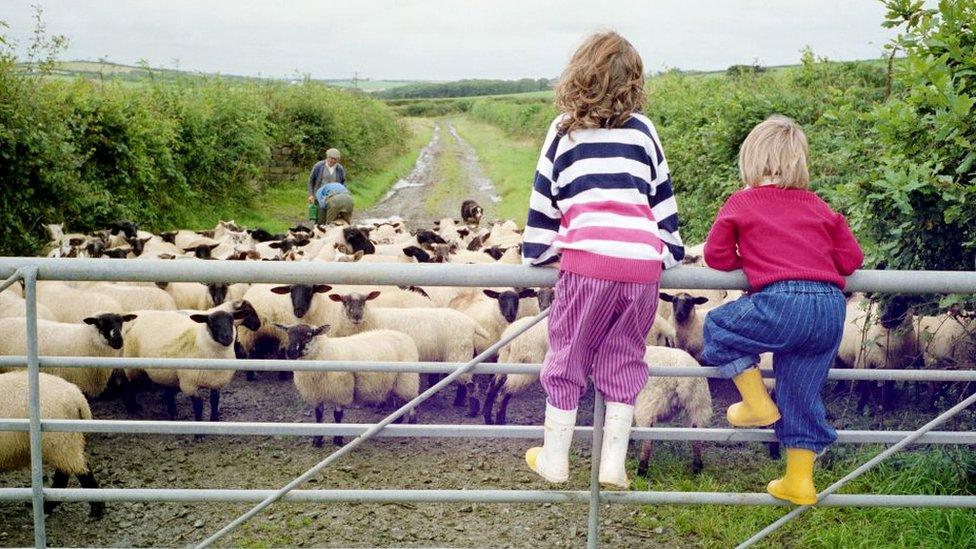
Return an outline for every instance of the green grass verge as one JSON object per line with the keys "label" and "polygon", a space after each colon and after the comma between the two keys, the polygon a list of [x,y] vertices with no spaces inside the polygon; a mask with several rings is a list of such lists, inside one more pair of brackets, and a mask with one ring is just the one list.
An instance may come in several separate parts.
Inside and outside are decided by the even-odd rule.
{"label": "green grass verge", "polygon": [[541,144],[534,140],[511,137],[498,127],[474,119],[468,116],[455,118],[455,125],[460,135],[474,147],[487,176],[491,179],[502,201],[497,206],[498,218],[515,220],[519,224],[524,223],[527,213],[530,194]]}
{"label": "green grass verge", "polygon": [[[906,547],[976,547],[976,511],[964,509],[824,508],[809,511],[761,543],[761,547],[847,548]],[[842,493],[969,495],[976,493],[976,454],[965,448],[936,448],[898,455],[849,484]],[[721,468],[708,467],[708,453],[715,454],[719,447],[713,446],[713,452],[705,452],[706,470],[700,475],[691,474],[688,448],[670,444],[660,446],[650,464],[648,479],[635,479],[634,490],[762,492],[766,483],[782,474],[783,463],[764,460],[757,449],[723,452]],[[637,517],[638,527],[652,532],[660,527],[660,541],[670,540],[675,546],[722,547],[735,546],[784,514],[787,508],[722,506],[665,506],[644,506]],[[830,450],[835,456],[830,465],[817,461],[816,485],[822,490],[880,451],[880,447],[836,447]]]}
{"label": "green grass verge", "polygon": [[[211,228],[220,220],[233,220],[247,227],[261,227],[273,232],[280,232],[306,218],[306,191],[307,175],[302,175],[294,180],[280,183],[270,187],[248,204],[240,204],[214,208],[202,207],[188,224],[188,228],[199,229]],[[357,211],[368,209],[381,199],[396,181],[410,172],[420,153],[421,148],[430,141],[434,125],[433,120],[413,118],[404,120],[410,130],[409,137],[406,143],[396,147],[380,150],[375,165],[384,166],[381,170],[359,177],[351,173],[348,180]]]}

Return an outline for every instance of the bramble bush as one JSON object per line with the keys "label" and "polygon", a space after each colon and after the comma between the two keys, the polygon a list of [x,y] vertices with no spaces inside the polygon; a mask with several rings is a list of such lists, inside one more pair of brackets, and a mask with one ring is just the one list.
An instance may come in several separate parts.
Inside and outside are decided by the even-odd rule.
{"label": "bramble bush", "polygon": [[941,0],[936,9],[926,9],[919,0],[893,0],[886,3],[888,10],[885,26],[904,29],[892,45],[906,53],[906,60],[896,68],[895,79],[900,86],[886,101],[874,107],[865,118],[870,130],[869,140],[876,144],[869,173],[841,188],[839,193],[849,199],[855,231],[878,242],[871,259],[885,260],[890,268],[921,269],[973,270],[976,250],[976,120],[976,34],[972,31],[976,17],[976,0]]}
{"label": "bramble bush", "polygon": [[358,177],[378,168],[377,151],[403,146],[407,130],[387,106],[376,100],[309,83],[294,85],[271,82],[237,82],[216,78],[149,80],[137,84],[49,78],[17,68],[11,43],[0,36],[0,183],[0,255],[31,255],[46,240],[41,224],[63,222],[72,230],[91,230],[119,218],[134,219],[150,230],[195,226],[202,212],[248,204],[260,198],[266,184],[261,175],[275,145],[291,145],[294,163],[309,165],[323,156],[325,149],[334,145],[342,151],[344,164]]}

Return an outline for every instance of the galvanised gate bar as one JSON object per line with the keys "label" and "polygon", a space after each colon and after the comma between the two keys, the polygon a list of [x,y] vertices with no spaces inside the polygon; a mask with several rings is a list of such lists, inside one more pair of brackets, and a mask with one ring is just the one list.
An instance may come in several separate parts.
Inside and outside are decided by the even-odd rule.
{"label": "galvanised gate bar", "polygon": [[[577,427],[575,436],[593,439],[590,490],[298,490],[298,486],[372,437],[459,437],[542,438],[541,426],[446,425],[394,425],[390,424],[465,373],[538,373],[540,365],[480,364],[519,334],[501,340],[468,363],[402,363],[398,364],[304,361],[59,357],[38,357],[36,334],[36,280],[156,281],[469,286],[554,286],[556,271],[516,266],[358,264],[354,263],[161,261],[22,258],[0,258],[0,290],[23,279],[27,306],[28,356],[0,358],[0,367],[27,367],[29,372],[29,419],[0,419],[0,431],[29,431],[31,451],[31,488],[0,488],[0,500],[32,501],[36,547],[46,547],[44,501],[253,502],[258,505],[197,545],[208,547],[276,501],[317,502],[589,503],[588,547],[598,546],[598,504],[650,504],[789,505],[764,493],[680,492],[601,492],[597,479],[601,445],[604,402],[596,395],[593,427]],[[176,368],[255,370],[409,371],[450,374],[377,424],[329,424],[96,420],[41,420],[38,399],[39,367]],[[44,489],[40,449],[41,431],[163,434],[250,435],[341,435],[357,437],[285,486],[275,490],[182,489]],[[833,495],[845,484],[910,444],[976,444],[976,432],[941,432],[934,429],[976,401],[975,393],[914,431],[839,431],[838,443],[880,443],[893,445],[819,493],[819,506],[949,507],[976,508],[976,496],[886,495],[873,494]],[[908,293],[976,293],[976,272],[860,271],[848,278],[848,290]],[[769,429],[742,429],[634,428],[632,438],[640,440],[697,440],[715,442],[775,441]],[[745,289],[747,284],[742,272],[724,273],[704,268],[684,267],[665,272],[662,288],[709,289]],[[976,371],[922,370],[832,370],[829,379],[976,382]],[[715,367],[650,369],[650,375],[718,377]],[[800,505],[740,545],[748,547],[810,508]],[[543,311],[525,329],[547,316]]]}

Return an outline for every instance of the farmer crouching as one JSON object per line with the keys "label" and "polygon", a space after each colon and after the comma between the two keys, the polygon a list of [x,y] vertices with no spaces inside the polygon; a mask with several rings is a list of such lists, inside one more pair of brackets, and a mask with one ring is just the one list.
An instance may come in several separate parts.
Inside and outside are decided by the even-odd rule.
{"label": "farmer crouching", "polygon": [[308,199],[310,203],[317,202],[318,206],[317,223],[331,224],[341,220],[350,225],[353,209],[353,201],[348,189],[345,185],[345,170],[339,162],[340,153],[336,148],[331,148],[327,151],[325,160],[317,162],[313,167],[308,184]]}

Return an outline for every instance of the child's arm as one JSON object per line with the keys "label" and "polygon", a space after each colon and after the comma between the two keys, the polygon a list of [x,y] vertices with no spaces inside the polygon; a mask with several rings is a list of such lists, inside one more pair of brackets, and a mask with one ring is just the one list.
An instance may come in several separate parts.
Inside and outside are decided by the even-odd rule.
{"label": "child's arm", "polygon": [[657,164],[652,167],[652,195],[649,201],[654,218],[657,222],[661,239],[664,244],[664,252],[663,267],[667,269],[678,266],[685,255],[685,250],[679,231],[678,209],[671,182],[669,170],[666,159],[659,145],[655,141],[654,146],[655,157],[651,160]]}
{"label": "child's arm", "polygon": [[528,216],[523,237],[523,264],[541,266],[554,263],[559,260],[558,251],[551,246],[557,236],[560,225],[561,214],[554,195],[552,172],[557,133],[557,125],[555,121],[549,129],[540,154],[530,199]]}
{"label": "child's arm", "polygon": [[742,268],[742,261],[737,251],[737,230],[727,203],[719,211],[706,239],[704,250],[704,258],[707,265],[715,270],[730,271]]}
{"label": "child's arm", "polygon": [[846,221],[845,217],[841,214],[837,213],[837,219],[834,227],[833,240],[834,245],[833,254],[833,259],[835,266],[840,274],[844,276],[848,276],[861,267],[864,259],[864,254],[855,238]]}

